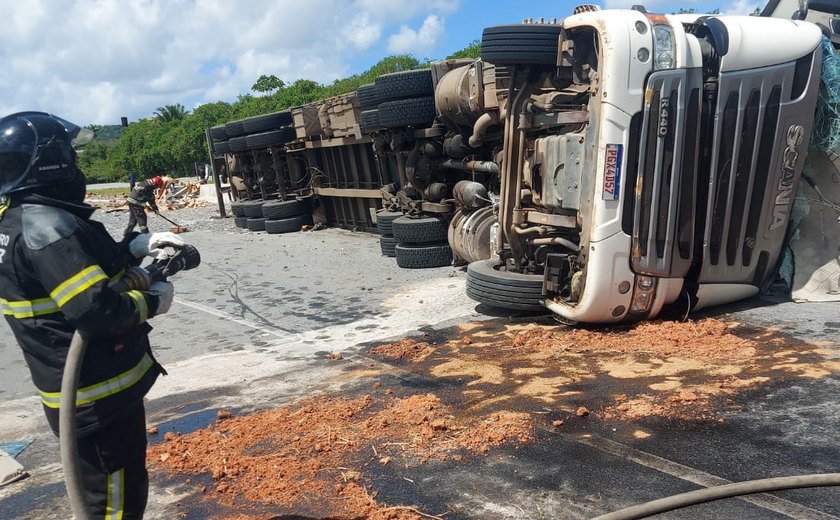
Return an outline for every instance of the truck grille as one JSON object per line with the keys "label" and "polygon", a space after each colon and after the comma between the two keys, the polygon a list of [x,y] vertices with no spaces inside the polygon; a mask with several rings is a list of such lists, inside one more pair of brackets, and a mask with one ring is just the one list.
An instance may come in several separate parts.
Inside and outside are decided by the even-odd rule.
{"label": "truck grille", "polygon": [[[703,175],[708,175],[708,192],[704,202],[706,216],[703,234],[703,264],[698,282],[703,283],[751,283],[760,287],[770,279],[784,243],[788,217],[807,150],[816,93],[819,82],[819,54],[810,54],[799,60],[775,66],[720,74],[714,122],[710,127],[712,134],[710,150],[703,168]],[[799,144],[789,145],[790,132],[801,135]],[[784,172],[784,155],[790,162],[788,172]]]}
{"label": "truck grille", "polygon": [[632,239],[631,265],[636,273],[660,277],[683,277],[688,271],[694,255],[694,217],[696,202],[696,183],[698,164],[698,143],[700,138],[702,73],[700,69],[680,69],[655,72],[650,76],[646,91],[636,179]]}

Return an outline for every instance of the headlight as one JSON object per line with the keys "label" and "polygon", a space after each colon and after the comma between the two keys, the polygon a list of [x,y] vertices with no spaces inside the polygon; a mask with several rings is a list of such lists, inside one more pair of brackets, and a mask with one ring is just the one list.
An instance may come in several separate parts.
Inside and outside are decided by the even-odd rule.
{"label": "headlight", "polygon": [[656,279],[649,276],[638,276],[636,280],[636,287],[633,293],[630,311],[631,314],[646,314],[651,308],[656,292]]}
{"label": "headlight", "polygon": [[670,69],[675,68],[675,43],[673,31],[671,27],[667,25],[656,24],[652,26],[653,44],[654,64],[655,70]]}

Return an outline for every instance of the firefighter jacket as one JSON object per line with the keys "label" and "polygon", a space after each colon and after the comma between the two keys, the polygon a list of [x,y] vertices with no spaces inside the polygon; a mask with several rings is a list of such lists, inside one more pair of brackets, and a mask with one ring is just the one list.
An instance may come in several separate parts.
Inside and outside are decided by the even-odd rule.
{"label": "firefighter jacket", "polygon": [[0,307],[22,349],[34,383],[38,390],[51,428],[58,433],[60,387],[66,358],[74,331],[78,329],[86,333],[89,341],[82,367],[77,400],[77,423],[80,436],[88,435],[120,416],[123,410],[142,400],[162,370],[152,356],[147,336],[151,328],[146,322],[157,310],[158,296],[136,291],[117,293],[108,286],[110,280],[118,279],[124,270],[139,263],[128,251],[127,241],[116,243],[100,222],[89,220],[94,208],[56,200],[33,194],[16,197],[0,209]]}
{"label": "firefighter jacket", "polygon": [[150,179],[136,183],[134,188],[127,197],[129,203],[141,207],[148,203],[153,210],[157,210],[155,198],[155,186]]}

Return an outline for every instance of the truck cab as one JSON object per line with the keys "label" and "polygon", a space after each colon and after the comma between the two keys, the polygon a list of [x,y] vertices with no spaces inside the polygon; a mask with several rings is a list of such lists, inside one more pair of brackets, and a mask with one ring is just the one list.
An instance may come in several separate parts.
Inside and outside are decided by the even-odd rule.
{"label": "truck cab", "polygon": [[482,42],[482,60],[508,70],[507,91],[497,83],[502,141],[497,158],[500,165],[496,227],[493,235],[492,282],[470,296],[497,305],[500,299],[481,295],[495,287],[535,287],[538,279],[540,291],[527,293],[568,322],[604,323],[652,319],[668,305],[687,310],[749,298],[768,286],[774,279],[786,239],[790,211],[807,152],[820,80],[822,31],[811,22],[751,16],[664,15],[635,10],[602,10],[585,6],[568,18],[485,29]]}

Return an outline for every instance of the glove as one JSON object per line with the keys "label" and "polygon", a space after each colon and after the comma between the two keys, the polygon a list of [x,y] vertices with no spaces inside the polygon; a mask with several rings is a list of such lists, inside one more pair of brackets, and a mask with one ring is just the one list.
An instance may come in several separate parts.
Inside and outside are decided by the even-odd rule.
{"label": "glove", "polygon": [[174,287],[172,283],[168,282],[157,281],[152,284],[150,288],[149,293],[158,297],[158,306],[155,315],[160,315],[166,313],[170,309],[174,295]]}
{"label": "glove", "polygon": [[168,255],[164,247],[181,247],[185,244],[182,238],[175,234],[170,232],[161,232],[159,233],[143,233],[138,236],[129,243],[129,250],[135,258],[141,258],[145,256],[150,256],[156,259],[161,260],[167,258]]}

